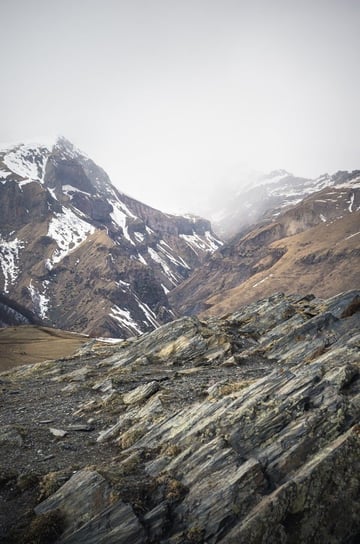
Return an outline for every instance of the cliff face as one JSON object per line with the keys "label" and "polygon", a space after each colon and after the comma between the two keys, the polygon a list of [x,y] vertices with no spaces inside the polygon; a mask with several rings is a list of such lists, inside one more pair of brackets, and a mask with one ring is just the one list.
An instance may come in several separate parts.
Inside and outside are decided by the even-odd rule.
{"label": "cliff face", "polygon": [[360,256],[359,249],[360,199],[359,178],[351,176],[341,178],[342,183],[334,187],[326,188],[309,196],[294,206],[288,208],[269,219],[256,224],[239,234],[213,254],[209,260],[169,295],[172,304],[181,314],[196,314],[202,312],[206,315],[217,315],[232,311],[240,305],[248,303],[279,290],[291,293],[296,288],[300,293],[314,292],[317,296],[327,297],[346,290],[360,287],[359,280]]}
{"label": "cliff face", "polygon": [[51,149],[41,146],[19,146],[0,152],[0,199],[3,212],[0,217],[0,287],[5,294],[34,313],[47,324],[97,335],[126,337],[149,330],[173,318],[173,313],[166,294],[187,277],[207,256],[222,244],[212,234],[209,222],[200,218],[171,216],[149,207],[119,192],[112,184],[104,171],[66,140],[60,139]]}
{"label": "cliff face", "polygon": [[346,544],[358,542],[360,531],[360,431],[360,361],[359,356],[360,292],[353,291],[325,300],[307,296],[275,294],[221,318],[184,317],[137,338],[113,344],[83,338],[83,347],[74,355],[15,369],[0,376],[5,408],[1,412],[0,441],[0,536],[5,543],[54,541],[65,544],[112,543],[188,543],[308,544],[327,542]]}

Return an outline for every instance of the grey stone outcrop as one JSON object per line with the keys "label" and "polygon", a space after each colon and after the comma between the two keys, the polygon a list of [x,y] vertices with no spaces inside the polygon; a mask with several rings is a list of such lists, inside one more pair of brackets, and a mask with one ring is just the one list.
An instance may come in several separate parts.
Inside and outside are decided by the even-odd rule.
{"label": "grey stone outcrop", "polygon": [[[184,543],[311,544],[315,543],[354,544],[360,532],[360,375],[359,292],[350,292],[325,301],[310,297],[275,295],[223,317],[203,320],[193,317],[182,318],[141,337],[112,347],[100,357],[94,352],[86,360],[93,381],[76,382],[77,391],[68,392],[63,402],[70,403],[75,399],[77,417],[94,421],[88,433],[69,433],[59,441],[53,438],[56,448],[77,443],[77,461],[83,466],[35,508],[36,515],[57,510],[65,516],[65,527],[58,544],[93,543],[179,544]],[[73,372],[77,358],[68,361],[36,366],[36,379],[44,381],[48,375],[54,388],[62,386],[55,373]],[[30,370],[19,369],[13,378],[25,385],[30,378]],[[47,461],[48,470],[62,459],[59,448],[54,458]],[[111,384],[111,395],[105,395],[101,384]],[[86,456],[89,445],[94,448],[92,456]],[[71,425],[57,423],[67,430]]]}

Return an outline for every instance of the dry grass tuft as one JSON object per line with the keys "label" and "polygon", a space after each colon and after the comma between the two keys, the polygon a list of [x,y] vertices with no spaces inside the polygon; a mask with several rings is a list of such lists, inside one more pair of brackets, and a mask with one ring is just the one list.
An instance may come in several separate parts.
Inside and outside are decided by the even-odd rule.
{"label": "dry grass tuft", "polygon": [[56,541],[63,531],[64,527],[64,518],[60,510],[52,510],[52,511],[41,514],[35,517],[32,521],[23,540],[22,539],[23,544],[52,544]]}

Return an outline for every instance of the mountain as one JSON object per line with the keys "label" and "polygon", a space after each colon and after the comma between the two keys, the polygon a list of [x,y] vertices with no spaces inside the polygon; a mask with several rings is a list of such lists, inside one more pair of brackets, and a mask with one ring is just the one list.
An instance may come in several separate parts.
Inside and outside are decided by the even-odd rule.
{"label": "mountain", "polygon": [[359,267],[360,261],[360,172],[342,172],[313,181],[294,177],[283,171],[273,172],[241,197],[248,214],[236,235],[224,245],[212,233],[209,221],[194,216],[180,217],[162,213],[118,191],[103,170],[64,138],[50,146],[20,145],[0,151],[0,290],[0,377],[2,409],[0,415],[0,540],[5,544],[25,543],[90,544],[233,544],[318,543],[355,544],[360,536],[360,375],[359,352],[360,299]]}
{"label": "mountain", "polygon": [[168,292],[186,278],[192,270],[201,264],[209,254],[222,245],[212,232],[208,220],[193,216],[182,217],[162,213],[118,191],[112,184],[107,174],[88,157],[63,137],[52,146],[22,144],[0,151],[0,199],[2,212],[0,218],[0,289],[10,299],[19,303],[48,325],[99,336],[127,337],[150,330],[175,317],[167,296]]}
{"label": "mountain", "polygon": [[227,191],[223,197],[221,207],[217,205],[208,211],[207,217],[211,219],[214,229],[223,237],[228,239],[237,234],[242,230],[265,219],[275,218],[287,208],[296,205],[308,196],[328,188],[339,187],[353,180],[360,180],[360,171],[347,172],[339,171],[333,175],[325,174],[314,180],[295,176],[285,170],[276,170],[268,174],[250,176],[251,181],[245,182],[240,189]]}
{"label": "mountain", "polygon": [[0,538],[3,544],[31,543],[86,544],[198,544],[359,543],[360,525],[360,372],[359,355],[360,291],[353,291],[326,300],[307,296],[275,294],[221,318],[183,317],[144,335],[115,344],[90,340],[74,355],[14,369],[1,375],[2,402],[0,436]]}
{"label": "mountain", "polygon": [[331,178],[333,183],[303,199],[293,206],[287,205],[280,213],[277,208],[268,213],[268,217],[241,232],[212,255],[210,259],[170,294],[171,304],[182,314],[197,314],[218,315],[237,309],[240,305],[251,302],[277,291],[292,293],[295,289],[301,293],[312,292],[318,296],[327,297],[348,289],[359,288],[360,252],[359,246],[360,226],[360,171],[350,173],[339,173]]}

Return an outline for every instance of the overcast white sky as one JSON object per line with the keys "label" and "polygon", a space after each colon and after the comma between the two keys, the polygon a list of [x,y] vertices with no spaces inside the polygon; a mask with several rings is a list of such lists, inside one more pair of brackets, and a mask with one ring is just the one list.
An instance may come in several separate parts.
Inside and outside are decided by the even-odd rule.
{"label": "overcast white sky", "polygon": [[165,211],[197,211],[204,194],[242,177],[245,168],[267,171],[282,167],[298,175],[314,177],[326,171],[360,168],[359,143],[360,111],[360,0],[29,0],[0,0],[1,26],[0,38],[1,66],[0,104],[1,108],[0,143],[47,140],[61,134],[72,141],[106,170],[118,188],[145,202]]}

